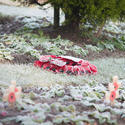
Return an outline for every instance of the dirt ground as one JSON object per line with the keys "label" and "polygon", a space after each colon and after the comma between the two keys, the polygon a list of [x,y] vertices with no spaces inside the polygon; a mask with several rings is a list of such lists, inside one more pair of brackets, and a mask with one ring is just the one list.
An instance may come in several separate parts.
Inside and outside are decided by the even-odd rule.
{"label": "dirt ground", "polygon": [[[113,52],[112,52],[108,50],[103,50],[103,51],[99,53],[95,52],[91,52],[90,50],[89,54],[85,57],[82,59],[86,60],[90,60],[88,61],[104,58],[111,57],[116,58],[125,57],[125,52],[117,50]],[[32,57],[29,55],[14,54],[14,60],[11,61],[11,63],[24,64],[32,63],[37,59],[33,57]],[[75,56],[75,57],[77,56],[73,54],[70,56]],[[46,55],[46,53],[43,53],[43,55]],[[78,58],[80,58],[79,56]]]}

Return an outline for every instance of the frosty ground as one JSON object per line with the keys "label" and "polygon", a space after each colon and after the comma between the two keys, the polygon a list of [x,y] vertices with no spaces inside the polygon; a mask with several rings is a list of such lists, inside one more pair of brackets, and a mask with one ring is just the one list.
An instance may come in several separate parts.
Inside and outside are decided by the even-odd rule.
{"label": "frosty ground", "polygon": [[[57,124],[64,125],[88,125],[92,124],[97,125],[103,124],[106,125],[113,124],[124,125],[125,119],[125,74],[125,52],[117,49],[111,44],[106,44],[104,49],[99,47],[101,46],[96,46],[92,43],[86,44],[79,39],[78,36],[74,37],[76,35],[68,34],[63,34],[61,30],[55,32],[48,30],[45,32],[41,31],[47,26],[49,26],[52,24],[53,12],[52,8],[48,5],[43,8],[38,6],[26,7],[18,7],[18,5],[10,6],[1,3],[0,8],[1,17],[0,20],[0,79],[0,125],[59,125]],[[66,55],[73,56],[88,60],[93,64],[97,66],[98,71],[97,75],[90,75],[76,76],[64,74],[57,74],[40,69],[33,66],[33,62],[38,59],[40,54],[45,54]],[[10,84],[11,80],[16,80],[17,86],[21,86],[23,90],[21,100],[17,102],[15,108],[11,110],[8,106],[8,103],[2,101],[3,94]],[[110,104],[105,102],[105,91],[107,91],[108,82],[112,82],[112,78],[114,75],[118,75],[122,85],[119,90],[120,94],[119,98],[115,101],[115,105],[111,106]],[[104,34],[108,33],[110,37],[117,37],[124,35],[125,31],[125,24],[117,22],[118,23],[108,22],[104,29]],[[61,22],[65,19],[62,17]],[[43,35],[45,33],[50,36]],[[45,8],[49,8],[46,11]]]}

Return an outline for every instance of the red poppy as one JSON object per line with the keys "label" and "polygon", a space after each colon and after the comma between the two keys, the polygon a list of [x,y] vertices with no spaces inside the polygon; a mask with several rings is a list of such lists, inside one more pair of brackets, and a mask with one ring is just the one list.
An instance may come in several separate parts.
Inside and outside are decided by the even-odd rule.
{"label": "red poppy", "polygon": [[9,103],[14,103],[16,100],[15,94],[16,93],[13,92],[9,93],[8,100]]}
{"label": "red poppy", "polygon": [[113,85],[114,85],[114,89],[116,90],[120,87],[119,86],[117,82],[114,82]]}
{"label": "red poppy", "polygon": [[49,70],[50,68],[50,63],[48,61],[46,64],[45,62],[42,66],[43,69]]}
{"label": "red poppy", "polygon": [[97,73],[97,69],[95,65],[89,64],[90,68],[90,69],[93,73]]}
{"label": "red poppy", "polygon": [[18,88],[15,88],[15,92],[18,92],[19,91]]}
{"label": "red poppy", "polygon": [[73,66],[73,71],[74,75],[80,75],[80,67],[78,66]]}
{"label": "red poppy", "polygon": [[73,70],[73,67],[69,65],[66,65],[64,70],[66,71],[64,72],[71,71]]}
{"label": "red poppy", "polygon": [[85,70],[83,66],[79,66],[80,71],[80,75],[81,75],[85,74]]}
{"label": "red poppy", "polygon": [[51,66],[50,70],[57,73],[58,72],[59,72],[60,67],[56,65],[52,64],[51,65]]}
{"label": "red poppy", "polygon": [[77,63],[83,66],[84,67],[85,66],[89,66],[89,62],[87,61],[81,60]]}
{"label": "red poppy", "polygon": [[93,73],[91,69],[90,70],[90,66],[86,66],[84,67],[85,71],[86,74],[91,73]]}
{"label": "red poppy", "polygon": [[110,101],[114,101],[116,97],[116,91],[111,91],[110,96]]}
{"label": "red poppy", "polygon": [[1,114],[4,118],[5,117],[7,116],[7,112],[3,111],[5,112],[1,112]]}
{"label": "red poppy", "polygon": [[34,66],[39,67],[41,68],[43,64],[43,63],[39,61],[35,61],[34,64]]}
{"label": "red poppy", "polygon": [[65,65],[64,68],[64,72],[68,74],[72,74],[73,72],[73,66],[67,65]]}

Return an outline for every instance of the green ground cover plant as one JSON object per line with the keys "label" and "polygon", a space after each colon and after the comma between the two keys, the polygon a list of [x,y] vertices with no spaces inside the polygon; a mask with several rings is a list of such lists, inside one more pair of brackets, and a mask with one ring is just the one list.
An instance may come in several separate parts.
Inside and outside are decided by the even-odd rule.
{"label": "green ground cover plant", "polygon": [[58,37],[54,39],[50,39],[49,37],[44,36],[42,31],[38,29],[38,33],[31,33],[34,31],[28,29],[22,32],[22,30],[15,32],[17,33],[6,35],[8,34],[0,35],[0,57],[3,61],[3,59],[11,60],[13,59],[13,55],[18,54],[24,54],[29,55],[37,59],[43,54],[63,55],[67,55],[72,53],[77,56],[79,57],[79,56],[83,58],[89,54],[89,51],[97,52],[98,53],[105,49],[107,49],[111,51],[115,51],[115,49],[121,50],[124,51],[125,49],[125,42],[124,44],[125,39],[124,37],[118,38],[113,38],[109,40],[108,39],[101,41],[103,40],[97,39],[99,40],[95,43],[98,45],[94,46],[90,44],[86,45],[82,44],[80,46],[74,43],[69,40],[66,40],[62,39],[59,35]]}
{"label": "green ground cover plant", "polygon": [[[125,94],[124,81],[122,82],[122,86],[120,89],[120,95],[118,99],[115,102],[114,106],[112,106],[106,103],[104,98],[105,96],[105,92],[107,88],[105,84],[95,83],[97,84],[91,83],[83,84],[77,86],[71,85],[66,86],[58,85],[57,84],[53,86],[45,87],[46,86],[42,87],[39,86],[31,88],[32,87],[24,87],[22,97],[20,101],[17,101],[15,108],[16,108],[16,116],[2,117],[1,121],[1,124],[9,124],[11,125],[13,123],[23,125],[28,125],[26,124],[35,125],[58,125],[65,124],[65,125],[69,124],[80,125],[84,123],[85,124],[86,122],[86,125],[90,124],[92,125],[96,123],[97,124],[101,125],[105,124],[114,125],[120,124],[118,125],[123,125],[125,116],[124,116],[125,109],[124,111],[125,106],[124,102],[125,98]],[[2,110],[0,112],[6,112],[6,115],[9,115],[10,111],[8,108],[3,107],[1,106],[5,104],[1,101],[2,99],[1,97],[0,102],[0,108],[2,107]],[[1,88],[0,92],[4,92],[6,88]]]}
{"label": "green ground cover plant", "polygon": [[[83,57],[87,55],[88,54],[88,50],[86,49],[90,49],[92,51],[96,51],[98,52],[102,50],[97,47],[92,46],[92,45],[87,47],[85,46],[79,47],[81,46],[76,45],[72,42],[68,40],[61,39],[61,38],[59,35],[57,38],[53,39],[48,38],[43,35],[42,31],[38,31],[38,34],[30,33],[22,33],[20,34],[21,31],[14,34],[8,34],[10,35],[3,34],[5,35],[0,35],[0,40],[1,44],[0,45],[1,59],[7,59],[11,60],[13,59],[12,54],[16,54],[14,53],[21,54],[27,54],[38,59],[40,56],[41,55],[46,53],[56,55],[66,55],[70,52],[71,52],[77,55],[81,55]],[[5,51],[7,51],[9,55],[7,56],[5,55]],[[93,49],[94,48],[96,49]]]}

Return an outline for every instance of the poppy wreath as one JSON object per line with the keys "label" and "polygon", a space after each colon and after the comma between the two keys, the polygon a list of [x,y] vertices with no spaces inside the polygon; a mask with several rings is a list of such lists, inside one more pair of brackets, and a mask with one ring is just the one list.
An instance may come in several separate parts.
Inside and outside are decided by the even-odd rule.
{"label": "poppy wreath", "polygon": [[62,56],[48,55],[44,55],[40,57],[40,59],[34,62],[34,66],[39,67],[46,70],[55,72],[56,73],[65,73],[71,75],[76,75],[91,74],[95,74],[97,73],[97,69],[95,65],[90,64],[89,62],[82,59],[77,58],[69,56]]}

